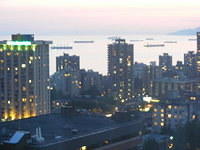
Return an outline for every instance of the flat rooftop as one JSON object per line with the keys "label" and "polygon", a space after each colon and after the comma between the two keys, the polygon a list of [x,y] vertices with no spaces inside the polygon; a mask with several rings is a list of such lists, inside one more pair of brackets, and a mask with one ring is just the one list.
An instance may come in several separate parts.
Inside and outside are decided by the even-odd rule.
{"label": "flat rooftop", "polygon": [[[18,130],[28,131],[32,134],[30,135],[35,135],[36,133],[36,128],[40,127],[41,129],[42,135],[45,139],[45,144],[50,143],[55,140],[57,136],[61,139],[70,139],[74,137],[92,133],[102,130],[120,126],[121,123],[118,123],[106,117],[92,114],[80,114],[71,116],[67,116],[63,114],[48,114],[50,115],[45,115],[32,118],[6,122],[1,122],[0,125],[0,141],[6,140],[6,138],[8,138],[12,135]],[[76,133],[72,132],[76,130]]]}

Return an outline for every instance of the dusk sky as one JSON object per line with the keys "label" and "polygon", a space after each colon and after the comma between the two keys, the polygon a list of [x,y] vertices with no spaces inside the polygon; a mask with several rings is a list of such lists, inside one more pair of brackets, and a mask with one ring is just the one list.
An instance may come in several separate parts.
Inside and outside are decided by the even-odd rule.
{"label": "dusk sky", "polygon": [[0,0],[0,33],[7,34],[19,32],[26,33],[49,34],[111,34],[115,33],[124,34],[130,33],[139,34],[162,34],[176,31],[177,30],[191,28],[195,28],[200,26],[200,0]]}

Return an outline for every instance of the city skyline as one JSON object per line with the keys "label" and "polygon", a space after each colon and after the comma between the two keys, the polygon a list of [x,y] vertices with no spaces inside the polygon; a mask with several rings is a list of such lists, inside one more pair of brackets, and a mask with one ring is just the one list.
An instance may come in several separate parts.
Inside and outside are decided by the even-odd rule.
{"label": "city skyline", "polygon": [[[117,1],[111,0],[108,2],[104,0],[92,0],[94,1],[86,0],[82,1],[78,0],[73,1],[69,0],[66,1],[62,0],[55,1],[49,0],[42,2],[38,0],[29,0],[28,2],[24,0],[4,0],[0,2],[0,13],[5,15],[0,15],[1,23],[1,33],[8,34],[19,32],[29,32],[46,35],[53,34],[51,35],[68,34],[128,34],[126,33],[135,34],[164,34],[183,29],[199,27],[200,18],[198,9],[200,5],[200,2],[194,0],[190,1],[186,0],[182,1],[174,0],[163,1],[153,0],[149,1],[143,0],[137,0],[133,1],[129,0],[123,1]],[[12,25],[14,22],[15,26]]]}

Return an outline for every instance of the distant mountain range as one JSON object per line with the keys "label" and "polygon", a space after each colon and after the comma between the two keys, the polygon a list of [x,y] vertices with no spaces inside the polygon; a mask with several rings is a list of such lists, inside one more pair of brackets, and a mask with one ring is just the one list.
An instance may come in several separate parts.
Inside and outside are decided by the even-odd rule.
{"label": "distant mountain range", "polygon": [[200,27],[192,29],[188,29],[177,31],[169,34],[172,35],[196,35],[196,32],[200,32]]}

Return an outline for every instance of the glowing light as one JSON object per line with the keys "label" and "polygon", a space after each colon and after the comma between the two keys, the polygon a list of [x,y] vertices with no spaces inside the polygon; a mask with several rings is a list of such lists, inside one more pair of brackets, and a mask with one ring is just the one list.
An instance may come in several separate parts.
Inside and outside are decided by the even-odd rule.
{"label": "glowing light", "polygon": [[112,117],[112,114],[106,114],[105,116],[109,118],[110,117]]}
{"label": "glowing light", "polygon": [[174,145],[172,143],[167,146],[169,147],[167,148],[172,149]]}
{"label": "glowing light", "polygon": [[144,112],[149,112],[150,110],[150,108],[148,107],[144,107],[146,108],[140,108],[139,111]]}
{"label": "glowing light", "polygon": [[87,147],[85,146],[83,146],[79,149],[82,150],[87,150]]}
{"label": "glowing light", "polygon": [[20,45],[28,46],[32,45],[30,41],[7,41],[7,45],[9,45],[22,46]]}
{"label": "glowing light", "polygon": [[172,136],[170,136],[170,140],[173,140],[175,138]]}
{"label": "glowing light", "polygon": [[151,102],[152,98],[150,97],[145,97],[144,96],[143,101],[145,101],[149,103]]}
{"label": "glowing light", "polygon": [[160,101],[161,100],[153,99],[150,101],[154,103],[159,103]]}
{"label": "glowing light", "polygon": [[168,118],[171,118],[173,116],[170,114],[168,114]]}

